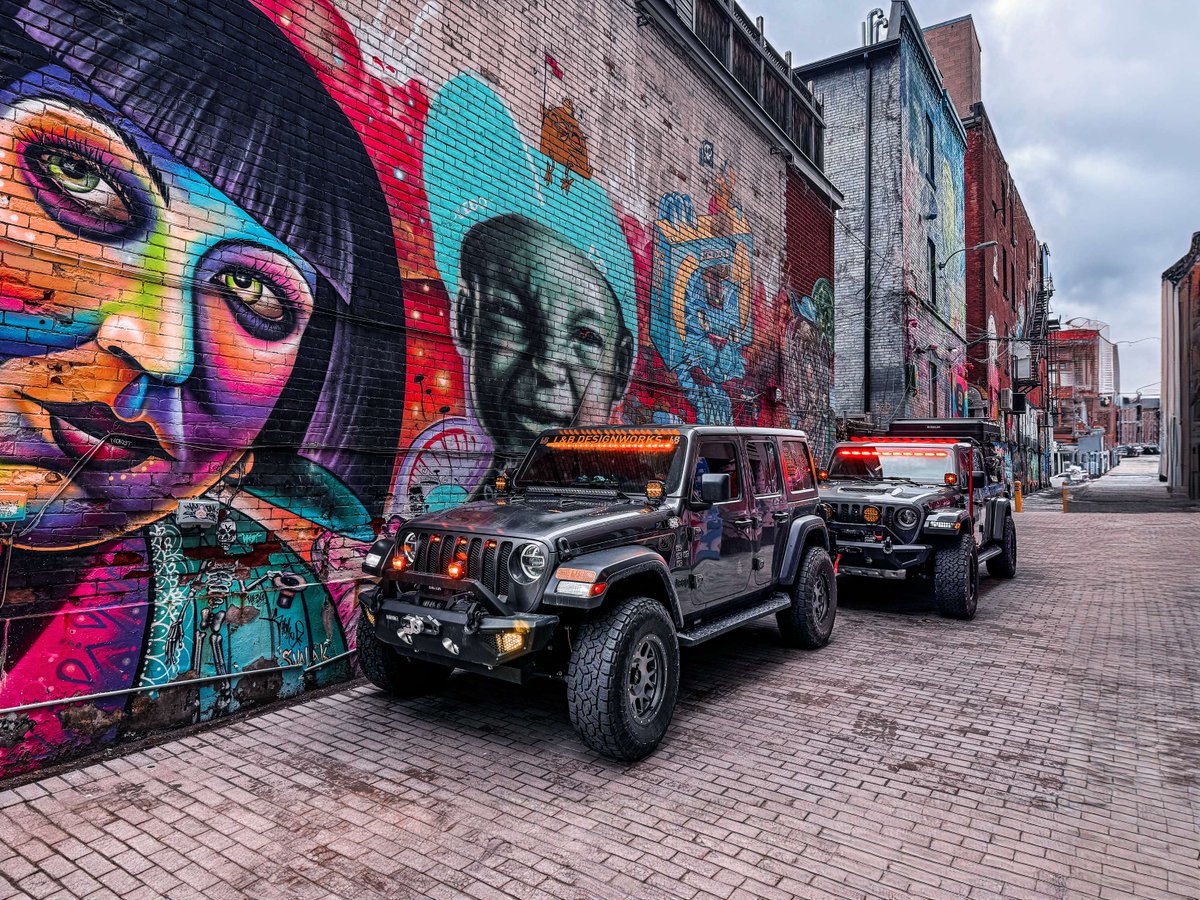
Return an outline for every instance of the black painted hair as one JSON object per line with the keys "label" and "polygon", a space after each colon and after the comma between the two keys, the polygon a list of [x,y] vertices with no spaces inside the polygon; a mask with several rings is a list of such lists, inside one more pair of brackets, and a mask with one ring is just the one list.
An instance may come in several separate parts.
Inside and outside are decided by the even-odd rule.
{"label": "black painted hair", "polygon": [[[389,213],[374,167],[354,127],[298,51],[270,19],[247,0],[213,3],[202,0],[0,0],[0,76],[6,84],[50,63],[61,64],[179,159],[211,182],[275,236],[307,260],[319,272],[316,314],[304,337],[295,370],[257,444],[263,447],[290,446],[335,473],[374,513],[382,510],[396,452],[402,413],[404,374],[403,300]],[[380,360],[390,360],[386,379],[379,374]]]}

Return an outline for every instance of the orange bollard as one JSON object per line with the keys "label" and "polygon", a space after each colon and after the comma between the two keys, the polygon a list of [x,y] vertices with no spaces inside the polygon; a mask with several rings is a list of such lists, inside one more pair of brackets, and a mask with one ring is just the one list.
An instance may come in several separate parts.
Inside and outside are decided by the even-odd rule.
{"label": "orange bollard", "polygon": [[1023,503],[1022,487],[1022,483],[1019,479],[1014,482],[1015,489],[1014,504],[1015,512],[1021,512]]}

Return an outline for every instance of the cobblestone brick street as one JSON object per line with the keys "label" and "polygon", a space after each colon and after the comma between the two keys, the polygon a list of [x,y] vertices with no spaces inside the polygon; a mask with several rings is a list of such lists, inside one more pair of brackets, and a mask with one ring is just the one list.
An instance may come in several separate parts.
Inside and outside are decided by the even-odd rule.
{"label": "cobblestone brick street", "polygon": [[458,674],[441,697],[405,705],[362,685],[0,793],[0,896],[210,897],[687,897],[1200,896],[1200,553],[1200,515],[1169,513],[1082,516],[1028,511],[1020,515],[1021,571],[1013,583],[985,581],[975,622],[947,622],[916,597],[884,602],[874,587],[846,593],[831,646],[813,655],[781,648],[773,623],[752,627],[685,654],[681,699],[671,733],[657,755],[629,767],[599,761],[575,739],[559,685],[518,688]]}

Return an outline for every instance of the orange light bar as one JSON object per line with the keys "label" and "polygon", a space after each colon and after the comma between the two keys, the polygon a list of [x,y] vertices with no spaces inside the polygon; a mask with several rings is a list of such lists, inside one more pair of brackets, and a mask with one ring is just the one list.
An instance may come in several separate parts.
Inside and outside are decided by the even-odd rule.
{"label": "orange light bar", "polygon": [[674,450],[678,445],[678,440],[665,440],[659,439],[639,441],[599,441],[585,440],[576,438],[562,439],[554,438],[546,445],[555,450],[591,450],[620,451],[669,452]]}
{"label": "orange light bar", "polygon": [[462,578],[465,573],[465,564],[458,561],[454,561],[449,564],[447,568],[447,575],[452,578],[457,579]]}

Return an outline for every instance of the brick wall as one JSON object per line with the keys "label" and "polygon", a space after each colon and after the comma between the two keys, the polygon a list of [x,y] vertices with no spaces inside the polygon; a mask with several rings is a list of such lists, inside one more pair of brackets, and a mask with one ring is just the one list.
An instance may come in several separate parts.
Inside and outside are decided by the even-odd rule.
{"label": "brick wall", "polygon": [[[507,4],[279,0],[98,4],[81,0],[21,0],[0,19],[0,347],[0,508],[27,515],[13,526],[0,612],[0,710],[0,773],[21,771],[148,730],[225,714],[350,675],[361,557],[370,541],[409,515],[483,495],[494,471],[515,462],[543,425],[699,421],[804,426],[827,441],[833,310],[832,216],[828,199],[783,162],[694,62],[654,26],[639,27],[632,5],[563,0]],[[37,703],[116,692],[108,699],[30,707]],[[187,510],[209,526],[176,521]]]}
{"label": "brick wall", "polygon": [[923,34],[930,51],[935,59],[945,87],[960,117],[968,116],[972,106],[982,100],[981,67],[981,47],[972,16],[968,15],[923,29]]}
{"label": "brick wall", "polygon": [[[866,129],[867,64],[862,59],[804,67],[802,77],[811,78],[826,104],[826,171],[846,197],[835,232],[837,315],[834,408],[842,415],[864,413],[864,361],[869,357],[871,387],[869,413],[875,423],[885,425],[895,418],[954,414],[966,405],[962,350],[965,321],[962,254],[951,256],[963,246],[963,139],[953,107],[944,100],[935,73],[923,59],[907,26],[899,39],[875,46],[869,55],[873,81],[872,96],[871,273],[870,352],[865,341]],[[937,276],[936,293],[930,294],[930,242],[936,261],[951,260]],[[930,174],[928,121],[933,123],[934,171]]]}

